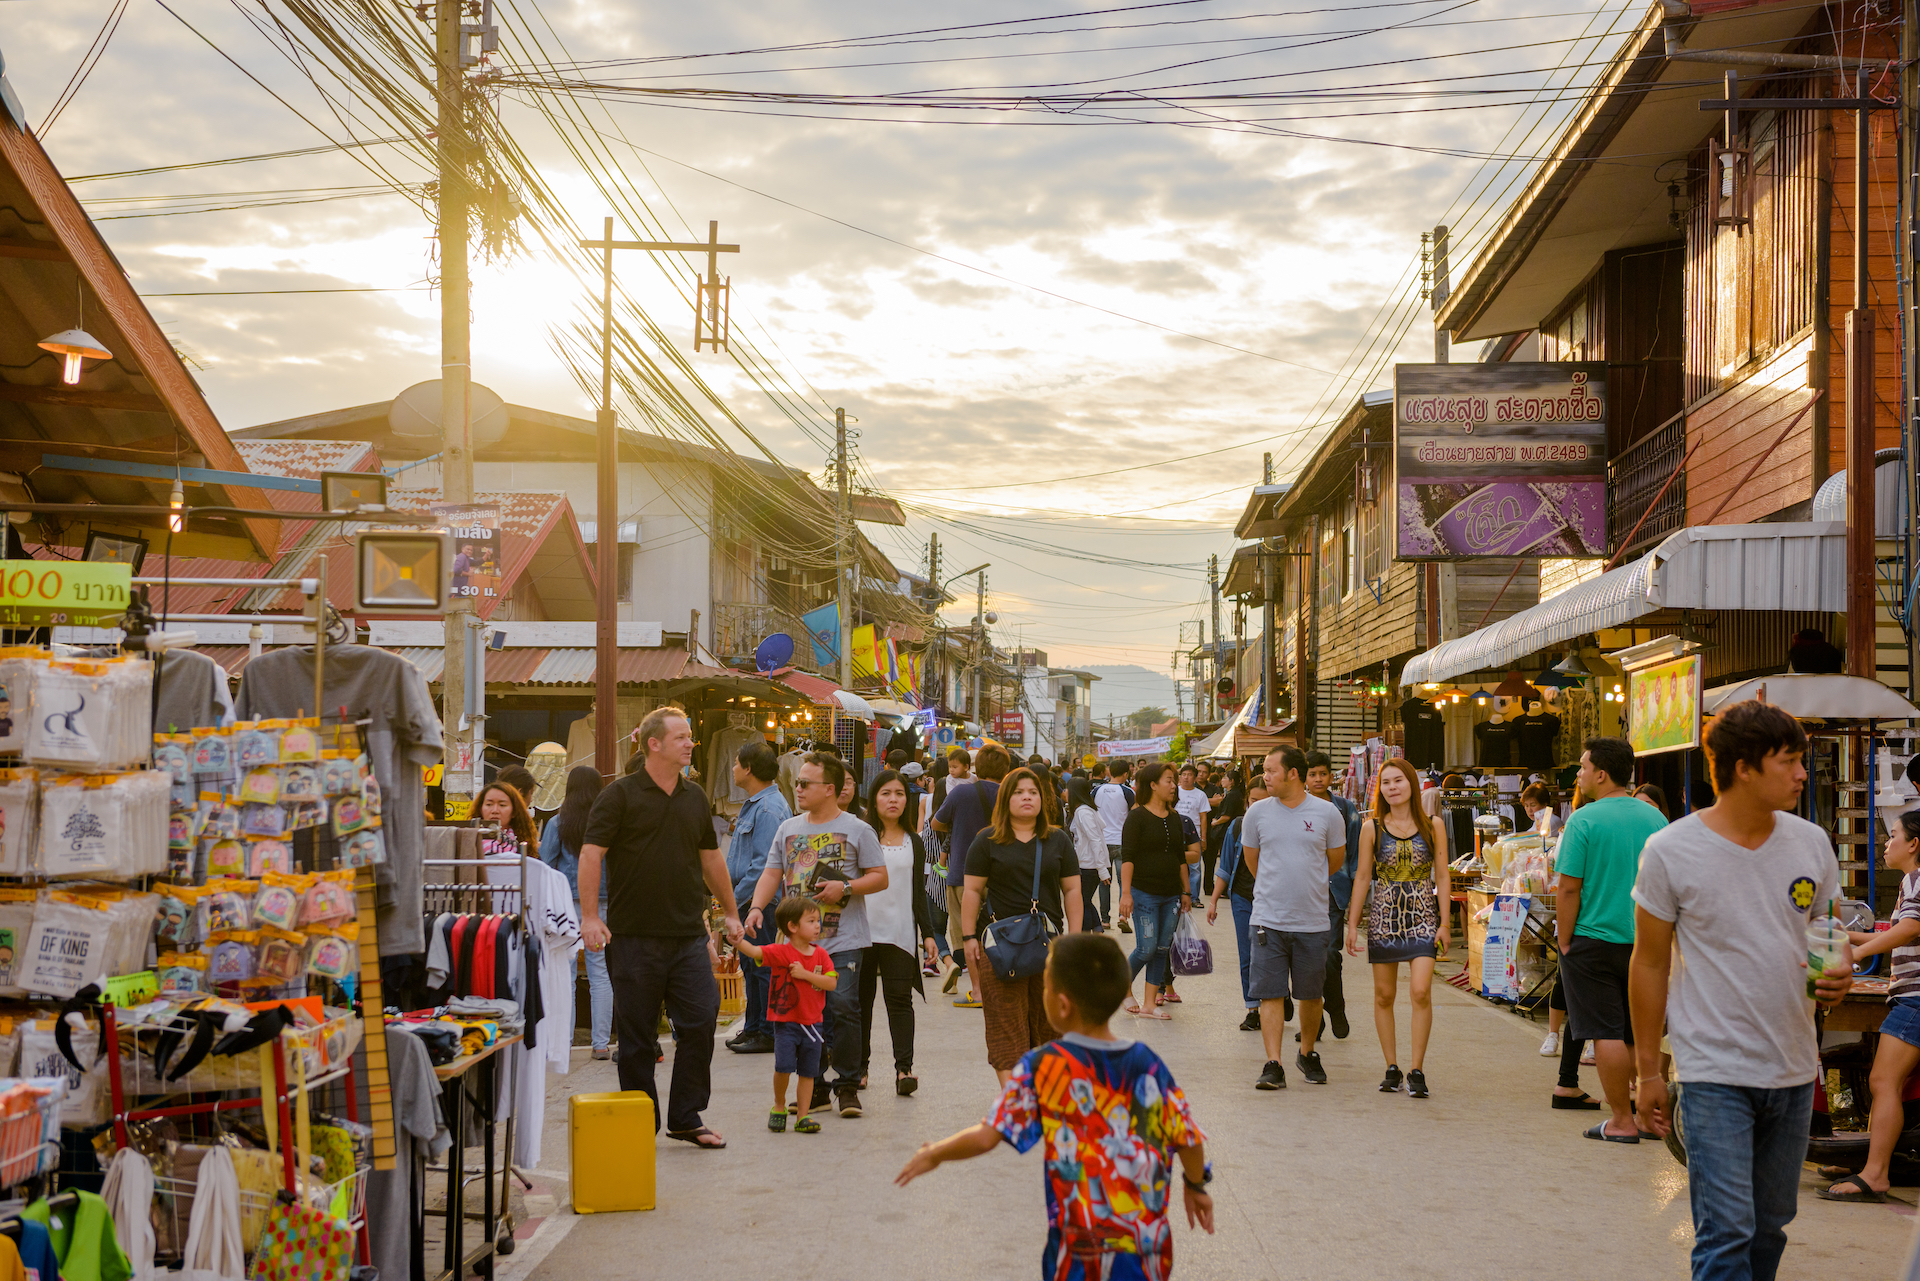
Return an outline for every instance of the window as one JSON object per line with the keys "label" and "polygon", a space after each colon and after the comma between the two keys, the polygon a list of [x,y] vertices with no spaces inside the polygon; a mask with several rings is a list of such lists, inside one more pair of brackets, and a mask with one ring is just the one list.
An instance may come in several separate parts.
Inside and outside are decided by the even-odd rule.
{"label": "window", "polygon": [[[1359,520],[1362,552],[1361,579],[1362,587],[1385,576],[1384,501],[1376,501],[1362,504],[1359,510]],[[1373,492],[1377,495],[1380,491],[1376,480]]]}
{"label": "window", "polygon": [[[616,600],[620,603],[631,603],[632,597],[633,561],[639,546],[633,543],[623,542],[616,544],[616,566],[615,570]],[[598,566],[598,548],[595,542],[585,542],[585,547],[589,563]]]}

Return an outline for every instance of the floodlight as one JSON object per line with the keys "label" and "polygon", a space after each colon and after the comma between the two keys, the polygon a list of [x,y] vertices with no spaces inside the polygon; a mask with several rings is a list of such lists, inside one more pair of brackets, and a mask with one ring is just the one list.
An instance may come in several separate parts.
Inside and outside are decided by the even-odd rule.
{"label": "floodlight", "polygon": [[366,530],[356,535],[356,604],[362,613],[443,613],[446,607],[452,560],[452,538],[445,532],[410,530]]}
{"label": "floodlight", "polygon": [[323,472],[320,477],[322,509],[329,512],[358,510],[365,508],[386,508],[388,477],[378,472]]}

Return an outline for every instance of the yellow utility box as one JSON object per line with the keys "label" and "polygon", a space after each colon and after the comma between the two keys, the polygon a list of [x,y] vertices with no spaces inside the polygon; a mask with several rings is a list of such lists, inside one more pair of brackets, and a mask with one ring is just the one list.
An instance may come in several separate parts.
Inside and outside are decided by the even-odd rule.
{"label": "yellow utility box", "polygon": [[571,1196],[574,1211],[580,1214],[655,1209],[655,1126],[653,1102],[643,1091],[574,1094],[568,1098],[568,1114]]}

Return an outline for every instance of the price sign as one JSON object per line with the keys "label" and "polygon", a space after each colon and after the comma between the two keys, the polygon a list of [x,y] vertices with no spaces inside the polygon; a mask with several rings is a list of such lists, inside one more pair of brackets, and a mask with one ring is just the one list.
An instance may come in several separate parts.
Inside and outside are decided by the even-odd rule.
{"label": "price sign", "polygon": [[101,562],[0,560],[0,626],[42,626],[47,625],[110,626],[116,624],[127,610],[131,597],[132,566],[122,563]]}
{"label": "price sign", "polygon": [[444,821],[453,822],[467,821],[471,816],[472,801],[470,796],[448,794],[444,800]]}

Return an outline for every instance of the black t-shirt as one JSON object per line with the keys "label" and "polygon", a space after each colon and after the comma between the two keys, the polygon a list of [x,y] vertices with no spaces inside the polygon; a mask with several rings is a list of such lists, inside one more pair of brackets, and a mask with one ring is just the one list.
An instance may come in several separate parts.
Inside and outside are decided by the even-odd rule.
{"label": "black t-shirt", "polygon": [[718,847],[707,797],[699,786],[681,777],[669,796],[643,768],[607,786],[592,805],[583,843],[607,848],[604,870],[609,896],[606,924],[614,935],[653,937],[695,937],[704,933],[704,911],[709,892],[704,880],[701,851]]}
{"label": "black t-shirt", "polygon": [[1171,896],[1187,891],[1183,865],[1187,844],[1183,816],[1171,810],[1164,816],[1157,816],[1144,805],[1130,812],[1123,827],[1121,862],[1133,864],[1131,889],[1156,895]]}
{"label": "black t-shirt", "polygon": [[[989,830],[981,832],[972,843],[966,859],[965,876],[986,876],[986,914],[979,922],[1022,915],[1031,910],[1035,859],[1035,842],[998,843]],[[1064,925],[1061,891],[1061,880],[1082,875],[1071,838],[1065,829],[1055,826],[1038,844],[1041,863],[1039,902],[1043,911],[1058,928]]]}
{"label": "black t-shirt", "polygon": [[1561,726],[1560,718],[1550,713],[1524,715],[1515,720],[1518,736],[1516,764],[1525,769],[1543,771],[1551,769],[1554,763],[1553,748]]}
{"label": "black t-shirt", "polygon": [[1399,718],[1405,730],[1404,752],[1407,759],[1418,768],[1442,768],[1444,764],[1444,719],[1441,712],[1425,700],[1411,696],[1399,708]]}
{"label": "black t-shirt", "polygon": [[1229,894],[1249,900],[1254,896],[1255,879],[1253,871],[1249,866],[1243,852],[1242,856],[1236,864],[1233,877],[1229,886]]}
{"label": "black t-shirt", "polygon": [[1486,721],[1476,726],[1474,732],[1477,751],[1476,765],[1487,768],[1511,768],[1514,764],[1514,749],[1519,733],[1517,725],[1511,721],[1494,722]]}

